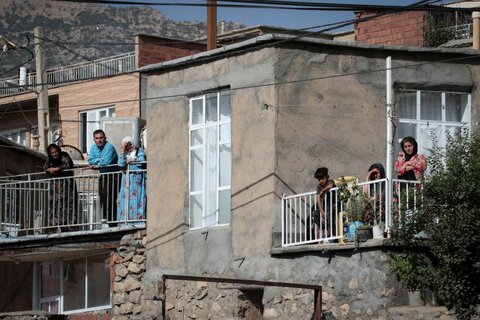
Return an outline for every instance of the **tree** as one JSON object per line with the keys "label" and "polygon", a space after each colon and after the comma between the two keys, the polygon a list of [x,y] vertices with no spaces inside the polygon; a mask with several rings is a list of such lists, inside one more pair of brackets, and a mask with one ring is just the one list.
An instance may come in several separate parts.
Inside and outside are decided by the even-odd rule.
{"label": "tree", "polygon": [[[397,271],[400,281],[410,290],[424,289],[428,286],[442,304],[456,312],[460,319],[468,319],[479,310],[480,298],[480,131],[469,132],[466,128],[447,138],[446,148],[433,147],[429,162],[430,171],[424,184],[422,207],[409,219],[402,219],[393,227],[392,240],[402,249],[402,253],[392,254],[392,265]],[[416,236],[420,233],[428,235],[427,239],[420,240]]]}

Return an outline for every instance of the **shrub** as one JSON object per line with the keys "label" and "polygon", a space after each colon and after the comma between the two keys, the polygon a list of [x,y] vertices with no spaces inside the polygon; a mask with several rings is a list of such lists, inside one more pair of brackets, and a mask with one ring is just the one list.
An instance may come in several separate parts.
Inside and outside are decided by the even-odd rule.
{"label": "shrub", "polygon": [[[430,172],[427,176],[424,187],[422,208],[414,213],[414,218],[393,227],[392,240],[402,249],[402,253],[392,255],[391,265],[395,268],[401,282],[410,290],[423,289],[427,286],[433,291],[439,301],[456,312],[460,319],[469,319],[476,311],[480,303],[480,186],[480,131],[471,132],[463,128],[453,136],[448,136],[446,148],[433,147],[429,162]],[[425,240],[417,240],[414,235],[423,230],[429,237]]]}

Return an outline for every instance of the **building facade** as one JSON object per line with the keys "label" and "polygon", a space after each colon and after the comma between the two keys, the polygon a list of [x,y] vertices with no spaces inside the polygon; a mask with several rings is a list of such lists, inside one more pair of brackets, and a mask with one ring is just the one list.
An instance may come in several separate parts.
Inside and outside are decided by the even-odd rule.
{"label": "building facade", "polygon": [[[420,152],[427,153],[431,137],[427,132],[434,131],[441,144],[445,135],[464,125],[476,125],[478,111],[473,107],[480,96],[476,86],[480,69],[474,60],[475,50],[435,50],[344,44],[315,39],[295,39],[279,35],[265,35],[240,44],[147,68],[147,120],[157,125],[149,131],[149,157],[157,159],[149,168],[156,174],[149,179],[149,213],[147,233],[147,283],[156,284],[163,274],[172,274],[264,280],[323,285],[323,308],[335,318],[385,318],[394,307],[406,304],[406,295],[388,264],[388,246],[381,241],[358,246],[330,244],[282,247],[282,194],[298,194],[316,189],[314,170],[322,165],[330,168],[330,177],[349,176],[364,177],[370,164],[377,162],[385,163],[387,119],[392,119],[396,125],[395,146],[403,135],[413,135],[420,143]],[[314,296],[290,297],[279,292],[264,289],[257,300],[256,306],[266,318],[276,318],[280,314],[304,318],[311,316],[309,306]],[[169,316],[207,317],[204,310],[180,299],[172,300],[166,309]],[[387,117],[385,58],[392,58],[395,118]],[[208,295],[211,304],[225,305],[228,297],[212,291]],[[167,303],[169,295],[193,285],[184,282],[167,287]],[[228,315],[228,311],[215,307],[219,315]]]}

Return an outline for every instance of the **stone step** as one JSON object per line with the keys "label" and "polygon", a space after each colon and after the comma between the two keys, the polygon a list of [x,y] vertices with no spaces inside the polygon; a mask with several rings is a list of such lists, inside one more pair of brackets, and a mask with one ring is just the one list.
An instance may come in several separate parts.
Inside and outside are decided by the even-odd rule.
{"label": "stone step", "polygon": [[438,306],[420,306],[416,307],[408,306],[402,306],[398,307],[394,307],[388,308],[389,319],[394,320],[415,320],[419,319],[426,320],[456,320],[456,318],[453,311],[448,311],[448,309],[444,307]]}

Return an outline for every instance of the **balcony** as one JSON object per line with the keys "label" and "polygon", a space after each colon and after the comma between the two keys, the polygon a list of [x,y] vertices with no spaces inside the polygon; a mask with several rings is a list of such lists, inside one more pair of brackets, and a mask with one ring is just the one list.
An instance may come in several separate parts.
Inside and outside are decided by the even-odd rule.
{"label": "balcony", "polygon": [[[146,163],[142,163],[143,170],[136,169],[103,173],[89,169],[75,169],[75,175],[69,177],[55,178],[48,177],[43,173],[38,173],[0,178],[0,242],[9,241],[23,237],[35,238],[64,233],[89,233],[114,231],[126,228],[144,228],[146,224],[146,198],[145,181],[147,172]],[[135,188],[135,196],[142,187],[142,203],[138,204],[139,198],[131,198],[133,188]],[[143,185],[138,184],[138,180],[142,180]]]}
{"label": "balcony", "polygon": [[[106,58],[99,59],[88,62],[47,70],[46,74],[48,86],[53,87],[96,78],[115,75],[134,71],[136,67],[135,62],[135,53],[132,52]],[[19,77],[13,77],[0,79],[0,97],[17,94],[30,91],[36,91],[36,73],[28,73],[24,80]]]}
{"label": "balcony", "polygon": [[472,38],[473,30],[472,23],[468,23],[470,24],[461,24],[445,28],[443,29],[454,34],[454,39],[467,39]]}
{"label": "balcony", "polygon": [[[336,242],[342,243],[348,240],[344,227],[349,223],[347,212],[354,208],[352,200],[342,201],[341,189],[337,187],[332,189],[325,195],[323,204],[324,212],[322,217],[316,218],[314,213],[316,198],[316,191],[288,196],[284,195],[282,199],[282,247],[311,244]],[[388,236],[393,225],[401,219],[407,219],[412,216],[421,204],[422,190],[422,184],[418,181],[392,180],[382,179],[357,184],[357,188],[368,203],[368,213],[377,219],[373,219],[373,225],[377,225],[380,229],[380,237]],[[349,185],[350,191],[353,186]]]}

